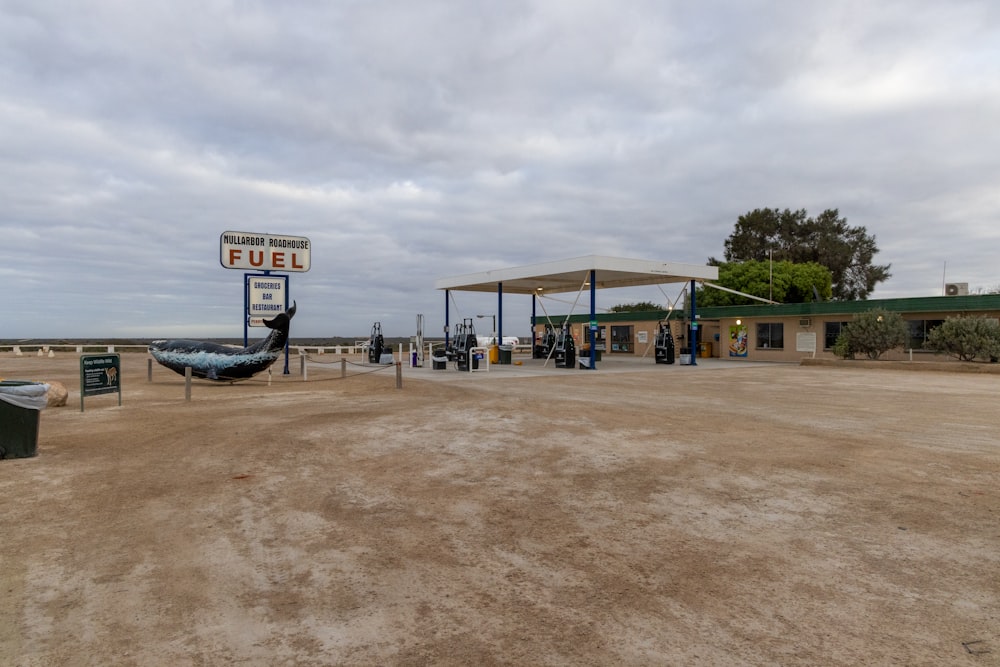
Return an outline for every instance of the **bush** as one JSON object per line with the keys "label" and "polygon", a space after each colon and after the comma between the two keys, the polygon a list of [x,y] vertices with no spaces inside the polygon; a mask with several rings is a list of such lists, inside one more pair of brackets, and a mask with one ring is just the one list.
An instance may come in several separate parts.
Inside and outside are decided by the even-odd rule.
{"label": "bush", "polygon": [[846,359],[853,359],[856,354],[863,354],[870,359],[877,359],[886,351],[903,346],[906,342],[907,330],[906,324],[900,314],[877,308],[860,314],[843,329],[835,344],[834,353]]}
{"label": "bush", "polygon": [[854,359],[857,351],[852,349],[849,336],[845,335],[845,331],[838,335],[832,350],[836,356],[846,359]]}
{"label": "bush", "polygon": [[979,317],[952,317],[930,331],[925,342],[926,348],[955,357],[963,361],[972,361],[977,358],[994,360],[1000,357],[1000,328],[996,320]]}

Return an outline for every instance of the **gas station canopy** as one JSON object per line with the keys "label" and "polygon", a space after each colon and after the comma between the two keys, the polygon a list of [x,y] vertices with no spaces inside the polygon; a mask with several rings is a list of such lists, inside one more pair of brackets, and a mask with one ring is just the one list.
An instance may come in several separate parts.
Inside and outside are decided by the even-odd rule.
{"label": "gas station canopy", "polygon": [[[718,267],[710,266],[590,255],[577,258],[443,278],[435,281],[435,289],[497,293],[500,284],[504,294],[536,294],[578,292],[588,288],[603,289],[692,281],[718,280]],[[589,285],[591,270],[595,277],[595,286]]]}

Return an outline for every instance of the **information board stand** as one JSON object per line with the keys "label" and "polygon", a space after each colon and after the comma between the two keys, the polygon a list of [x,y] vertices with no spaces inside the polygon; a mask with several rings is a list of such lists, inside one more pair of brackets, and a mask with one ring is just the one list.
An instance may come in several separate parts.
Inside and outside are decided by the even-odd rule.
{"label": "information board stand", "polygon": [[118,393],[118,405],[121,406],[120,354],[102,354],[100,355],[81,355],[80,360],[80,382],[81,412],[84,412],[84,401],[85,397],[111,393]]}

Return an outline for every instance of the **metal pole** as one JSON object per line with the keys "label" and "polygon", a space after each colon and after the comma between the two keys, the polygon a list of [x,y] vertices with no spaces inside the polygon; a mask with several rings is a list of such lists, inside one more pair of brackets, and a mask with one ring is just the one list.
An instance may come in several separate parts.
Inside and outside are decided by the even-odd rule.
{"label": "metal pole", "polygon": [[185,400],[190,402],[191,396],[192,367],[185,367]]}
{"label": "metal pole", "polygon": [[589,369],[596,370],[596,330],[592,323],[596,322],[596,270],[592,269],[590,273],[590,324],[588,322],[590,350],[590,358]]}
{"label": "metal pole", "polygon": [[449,290],[445,290],[445,320],[444,331],[445,349],[448,350],[449,336]]}
{"label": "metal pole", "polygon": [[503,295],[502,282],[498,282],[498,306],[497,319],[499,323],[499,328],[495,328],[495,334],[497,338],[497,343],[498,345],[502,344],[502,325]]}
{"label": "metal pole", "polygon": [[[285,363],[283,373],[285,375],[290,375],[289,366],[289,355],[290,337],[286,339],[285,348]],[[284,276],[285,286],[285,305],[284,303],[285,312],[287,313],[289,306],[288,302],[290,289],[290,276]]]}
{"label": "metal pole", "polygon": [[402,362],[398,361],[397,360],[396,364],[396,389],[402,389]]}
{"label": "metal pole", "polygon": [[691,365],[697,365],[696,359],[697,357],[697,341],[698,325],[696,317],[696,285],[695,280],[690,280],[690,317],[691,321],[689,335],[689,349],[691,361]]}

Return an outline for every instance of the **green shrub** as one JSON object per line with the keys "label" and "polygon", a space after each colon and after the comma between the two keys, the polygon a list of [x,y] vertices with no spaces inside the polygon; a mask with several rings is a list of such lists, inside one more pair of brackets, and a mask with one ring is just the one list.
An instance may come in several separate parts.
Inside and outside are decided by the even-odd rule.
{"label": "green shrub", "polygon": [[836,356],[846,359],[854,359],[855,357],[856,351],[852,349],[850,339],[844,332],[838,335],[832,350]]}
{"label": "green shrub", "polygon": [[989,319],[982,317],[950,317],[929,332],[925,344],[926,348],[955,357],[963,361],[972,361],[977,358],[988,360],[1000,358],[1000,326],[995,319]]}
{"label": "green shrub", "polygon": [[852,359],[859,353],[870,359],[877,359],[885,352],[902,346],[906,343],[907,328],[902,316],[898,313],[877,308],[860,314],[843,329],[835,344],[834,353],[846,359]]}

